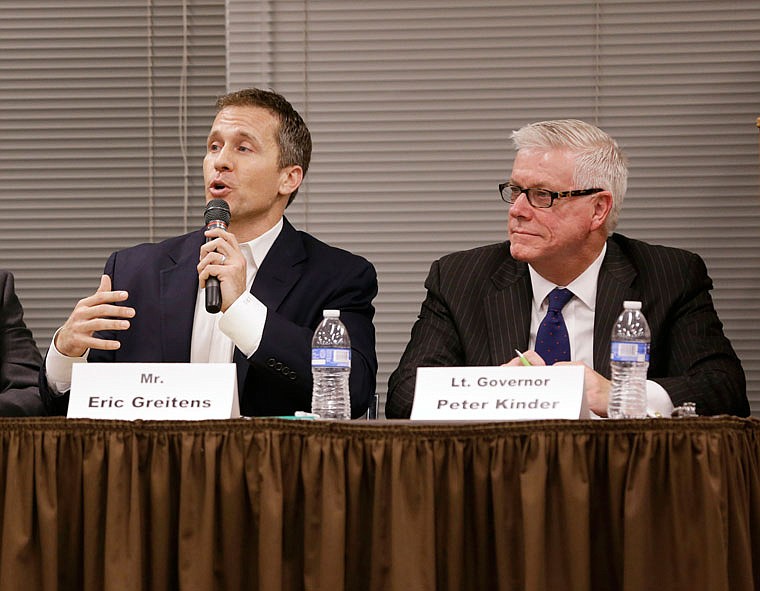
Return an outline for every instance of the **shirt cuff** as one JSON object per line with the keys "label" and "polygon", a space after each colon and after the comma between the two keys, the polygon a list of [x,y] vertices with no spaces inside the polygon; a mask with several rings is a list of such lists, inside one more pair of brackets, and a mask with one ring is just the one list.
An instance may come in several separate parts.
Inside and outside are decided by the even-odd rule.
{"label": "shirt cuff", "polygon": [[246,357],[250,357],[258,348],[261,342],[267,314],[267,307],[249,292],[245,292],[223,313],[218,325],[220,330],[233,341],[235,345]]}
{"label": "shirt cuff", "polygon": [[89,349],[84,353],[82,357],[68,357],[59,352],[55,346],[55,339],[60,329],[58,329],[52,338],[45,360],[45,367],[48,384],[53,391],[54,395],[59,396],[71,389],[72,368],[75,363],[86,363]]}
{"label": "shirt cuff", "polygon": [[658,416],[667,418],[671,417],[674,407],[672,402],[666,390],[659,384],[653,381],[647,380],[646,384],[647,404],[647,412],[648,416]]}

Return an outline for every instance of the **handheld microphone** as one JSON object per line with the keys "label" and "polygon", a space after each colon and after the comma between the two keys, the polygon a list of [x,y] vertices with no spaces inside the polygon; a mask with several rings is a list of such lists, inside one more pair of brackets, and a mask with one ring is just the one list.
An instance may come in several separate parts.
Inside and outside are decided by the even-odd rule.
{"label": "handheld microphone", "polygon": [[[212,199],[207,203],[204,214],[204,218],[206,226],[204,230],[209,230],[215,228],[221,228],[226,230],[231,219],[231,215],[228,203],[222,199]],[[213,314],[217,313],[221,310],[222,300],[220,285],[218,278],[214,276],[209,276],[206,281],[205,290],[205,304],[207,312]],[[206,243],[213,239],[207,237]]]}

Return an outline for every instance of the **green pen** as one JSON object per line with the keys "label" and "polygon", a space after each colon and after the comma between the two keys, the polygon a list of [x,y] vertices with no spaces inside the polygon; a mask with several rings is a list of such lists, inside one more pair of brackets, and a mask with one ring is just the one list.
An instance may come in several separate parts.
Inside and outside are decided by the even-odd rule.
{"label": "green pen", "polygon": [[518,349],[514,349],[517,354],[523,366],[530,366],[532,365],[529,360],[525,357],[523,353],[521,353]]}

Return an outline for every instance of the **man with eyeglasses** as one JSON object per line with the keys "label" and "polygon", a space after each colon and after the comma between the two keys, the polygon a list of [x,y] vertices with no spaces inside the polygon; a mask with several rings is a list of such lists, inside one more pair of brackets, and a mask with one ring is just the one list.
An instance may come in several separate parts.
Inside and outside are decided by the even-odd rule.
{"label": "man with eyeglasses", "polygon": [[652,333],[647,387],[648,413],[669,417],[674,407],[691,401],[700,415],[731,414],[747,417],[749,410],[743,368],[723,330],[709,293],[713,286],[701,257],[683,250],[652,245],[614,233],[627,185],[627,160],[614,139],[595,126],[576,120],[557,120],[532,123],[511,134],[517,152],[509,181],[498,186],[503,200],[509,204],[508,241],[448,255],[433,263],[426,281],[427,295],[399,365],[390,377],[386,413],[387,418],[406,418],[411,415],[417,367],[519,365],[515,350],[522,351],[532,366],[555,362],[536,353],[538,329],[549,307],[549,295],[558,291],[566,294],[561,311],[567,330],[570,351],[557,362],[584,364],[585,397],[593,414],[606,417],[610,383],[610,344],[612,327],[626,300],[640,300]]}

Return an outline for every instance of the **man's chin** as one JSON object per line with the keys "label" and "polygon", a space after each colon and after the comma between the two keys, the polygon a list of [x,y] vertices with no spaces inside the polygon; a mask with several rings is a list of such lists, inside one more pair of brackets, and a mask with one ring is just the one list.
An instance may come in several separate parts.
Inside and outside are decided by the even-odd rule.
{"label": "man's chin", "polygon": [[526,246],[518,242],[510,241],[510,253],[512,257],[516,260],[526,262],[530,262],[533,249]]}

